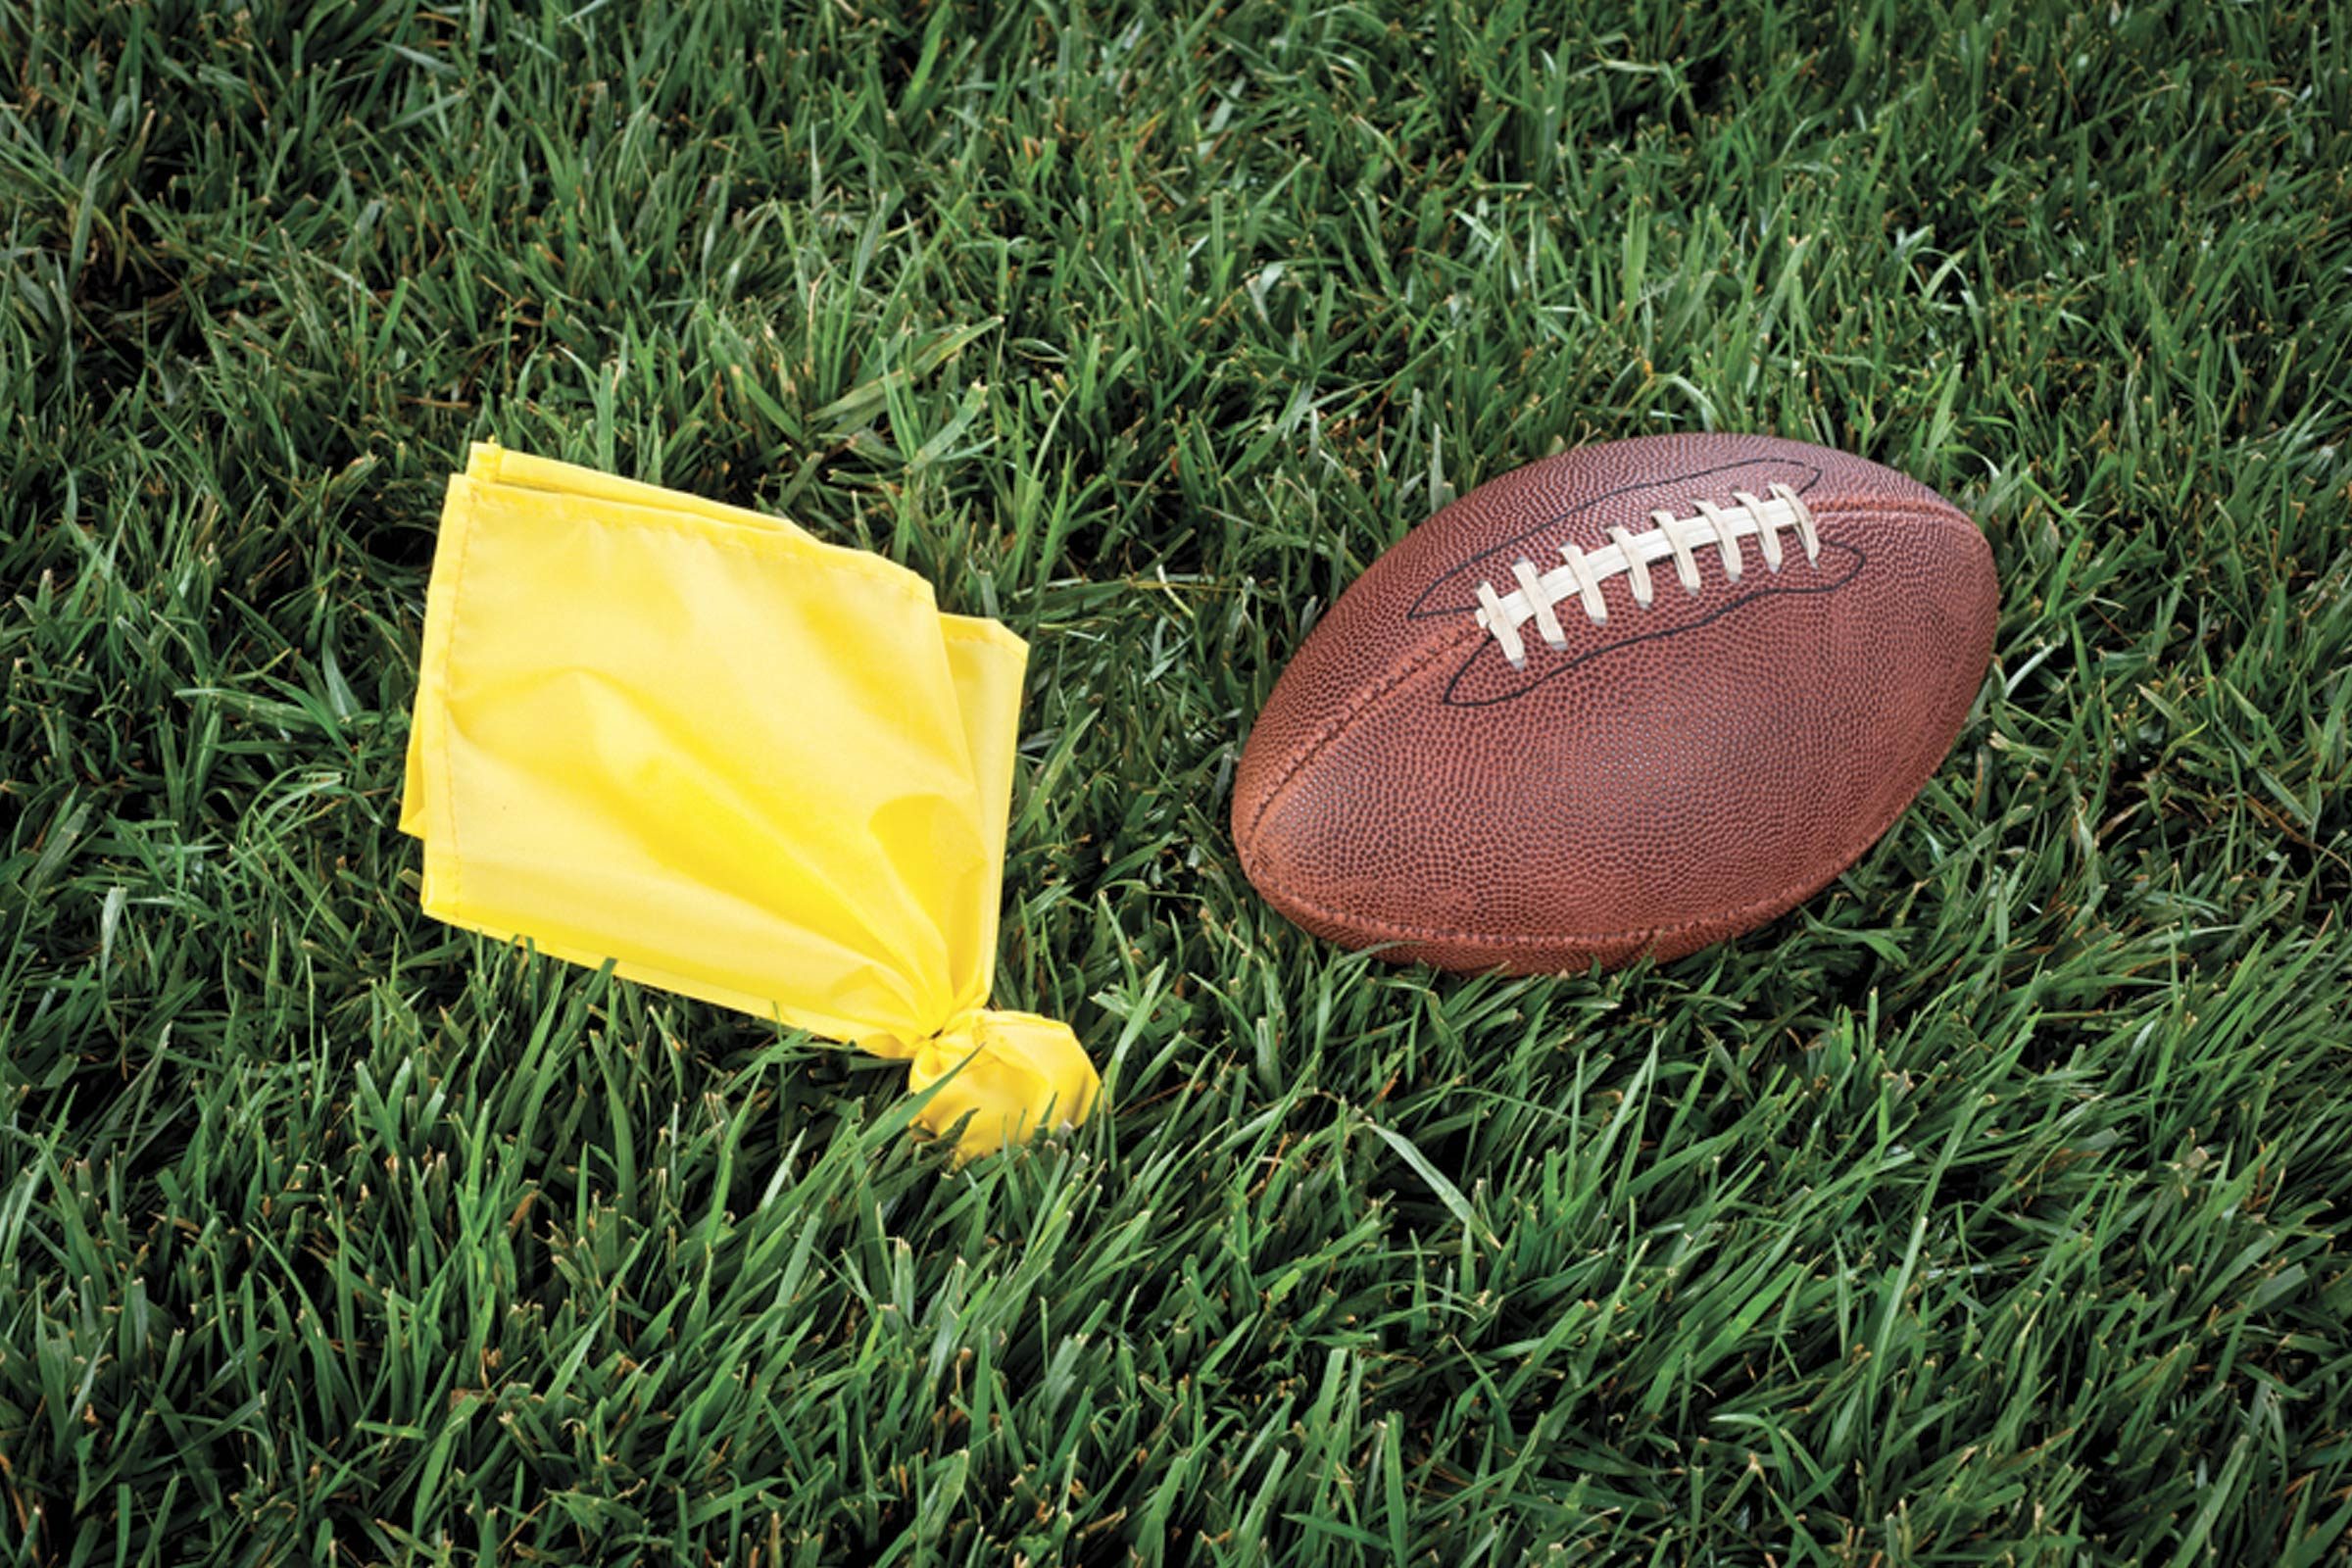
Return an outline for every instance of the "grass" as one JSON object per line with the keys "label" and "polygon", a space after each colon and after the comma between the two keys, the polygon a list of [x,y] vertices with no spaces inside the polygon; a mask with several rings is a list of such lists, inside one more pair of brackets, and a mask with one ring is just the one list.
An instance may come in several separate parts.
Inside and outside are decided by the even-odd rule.
{"label": "grass", "polygon": [[[0,14],[1,414],[0,1562],[1759,1563],[2340,1563],[2352,1518],[2352,35],[2328,5],[1621,7],[1237,3],[1186,17],[1123,8],[666,5],[18,3]],[[1991,538],[2005,587],[1996,663],[1953,757],[1894,832],[1826,895],[1756,937],[1660,968],[1509,984],[1377,966],[1290,930],[1239,879],[1222,820],[1238,743],[1318,609],[1444,497],[1561,445],[1706,425],[1822,440],[1899,466],[1963,502]],[[998,1000],[1070,1018],[1105,1069],[1118,1109],[1060,1144],[958,1171],[894,1130],[902,1074],[833,1047],[454,934],[416,912],[416,849],[393,830],[426,570],[442,479],[481,437],[771,510],[906,562],[1034,640]]]}

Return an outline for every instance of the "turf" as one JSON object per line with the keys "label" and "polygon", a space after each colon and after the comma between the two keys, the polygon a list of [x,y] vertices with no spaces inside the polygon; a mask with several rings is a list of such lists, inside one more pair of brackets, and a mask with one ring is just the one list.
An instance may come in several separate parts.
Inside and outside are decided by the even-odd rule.
{"label": "turf", "polygon": [[[1,527],[0,1562],[186,1562],[2305,1564],[2343,1559],[2352,1510],[2352,810],[2345,798],[2352,672],[2352,27],[2330,5],[1693,7],[1235,4],[1179,17],[1152,8],[461,4],[15,4],[0,11]],[[1290,930],[1240,880],[1223,820],[1238,744],[1316,612],[1437,501],[1563,445],[1694,427],[1771,431],[1862,452],[1959,499],[1992,540],[2004,586],[1996,662],[1952,758],[1895,831],[1824,896],[1753,938],[1663,967],[1509,984],[1378,966]],[[416,912],[416,850],[393,829],[439,490],[469,439],[487,438],[773,511],[905,562],[1034,642],[997,997],[1072,1020],[1105,1070],[1117,1110],[1054,1145],[961,1169],[903,1134],[902,1072],[827,1045],[450,932]]]}

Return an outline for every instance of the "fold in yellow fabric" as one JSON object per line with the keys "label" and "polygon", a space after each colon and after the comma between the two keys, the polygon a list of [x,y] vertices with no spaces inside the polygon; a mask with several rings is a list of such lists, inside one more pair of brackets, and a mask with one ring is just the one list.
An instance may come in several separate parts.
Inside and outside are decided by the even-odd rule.
{"label": "fold in yellow fabric", "polygon": [[777,518],[480,444],[448,490],[430,584],[401,827],[423,841],[423,908],[443,921],[739,1010],[910,1063],[911,1090],[939,1089],[915,1121],[938,1134],[964,1123],[957,1153],[979,1153],[1089,1114],[1100,1081],[1069,1028],[1042,1016],[987,1010],[1026,644],[995,621],[944,614],[921,577],[871,554],[827,544]]}

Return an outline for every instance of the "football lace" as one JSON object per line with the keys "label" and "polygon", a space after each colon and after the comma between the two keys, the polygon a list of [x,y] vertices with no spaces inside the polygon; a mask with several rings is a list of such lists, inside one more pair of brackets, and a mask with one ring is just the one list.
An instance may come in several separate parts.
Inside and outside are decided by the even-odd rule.
{"label": "football lace", "polygon": [[1564,564],[1541,574],[1524,556],[1513,566],[1514,591],[1498,594],[1490,580],[1479,584],[1476,623],[1494,635],[1513,667],[1525,667],[1527,647],[1519,629],[1531,619],[1545,644],[1564,651],[1568,640],[1554,608],[1574,596],[1592,625],[1606,624],[1609,612],[1600,587],[1609,577],[1627,576],[1637,608],[1649,609],[1655,596],[1649,565],[1671,558],[1678,580],[1690,596],[1700,593],[1701,583],[1695,550],[1714,547],[1729,582],[1739,584],[1745,570],[1740,540],[1755,537],[1770,572],[1779,573],[1785,559],[1780,530],[1792,528],[1801,543],[1808,564],[1817,564],[1820,545],[1811,512],[1799,495],[1787,484],[1773,483],[1768,500],[1740,490],[1730,508],[1699,499],[1694,515],[1684,517],[1662,509],[1649,513],[1654,528],[1638,534],[1618,525],[1606,530],[1613,543],[1588,554],[1571,541],[1558,547]]}

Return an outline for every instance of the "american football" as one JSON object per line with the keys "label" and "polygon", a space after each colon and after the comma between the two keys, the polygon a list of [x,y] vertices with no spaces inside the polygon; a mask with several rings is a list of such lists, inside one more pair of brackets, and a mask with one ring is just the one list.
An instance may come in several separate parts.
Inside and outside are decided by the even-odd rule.
{"label": "american football", "polygon": [[1990,551],[1972,518],[1929,488],[1887,467],[1826,448],[1766,437],[1696,433],[1645,437],[1578,449],[1503,473],[1444,508],[1371,564],[1317,623],[1280,677],[1249,737],[1236,777],[1232,826],[1245,873],[1277,911],[1323,939],[1450,969],[1559,972],[1679,956],[1775,920],[1824,887],[1886,831],[1950,750],[1985,674],[1998,596]]}

